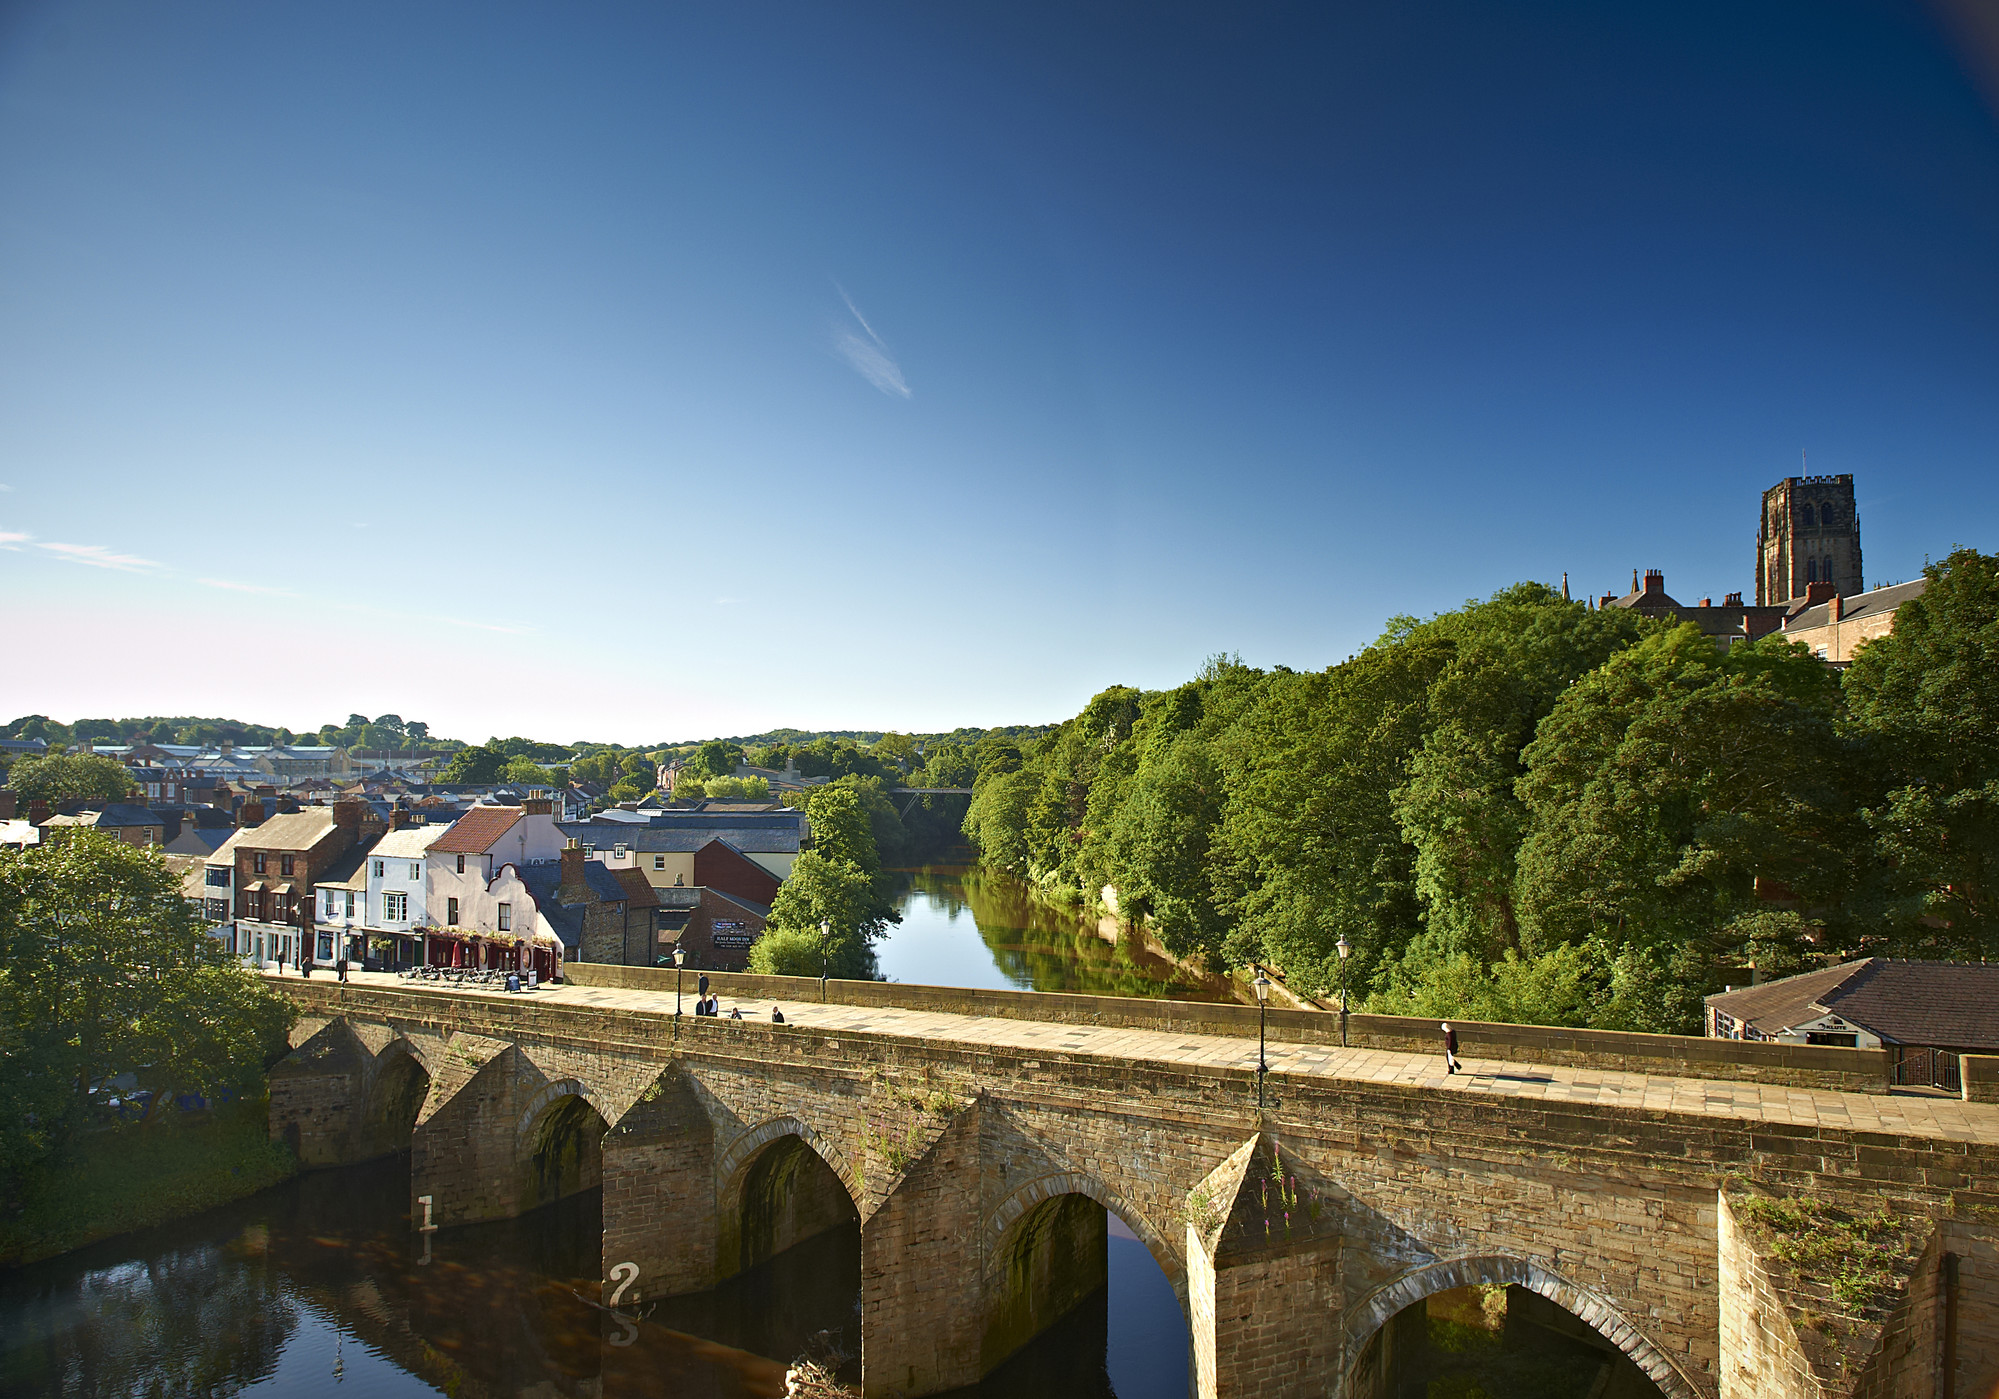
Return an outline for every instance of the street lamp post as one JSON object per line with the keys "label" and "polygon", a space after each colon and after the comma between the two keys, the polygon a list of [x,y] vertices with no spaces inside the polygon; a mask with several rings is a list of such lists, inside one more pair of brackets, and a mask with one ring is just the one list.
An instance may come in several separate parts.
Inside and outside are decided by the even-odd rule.
{"label": "street lamp post", "polygon": [[826,1002],[830,959],[830,920],[822,920],[820,926],[820,939],[822,958],[822,1004]]}
{"label": "street lamp post", "polygon": [[682,1014],[682,979],[681,970],[684,965],[685,951],[683,947],[676,945],[673,952],[673,959],[676,970],[676,1018]]}
{"label": "street lamp post", "polygon": [[1348,1045],[1348,1006],[1346,982],[1346,964],[1352,949],[1343,932],[1336,943],[1336,949],[1339,958],[1340,978],[1340,1025],[1343,1048]]}
{"label": "street lamp post", "polygon": [[1264,1081],[1267,1070],[1265,1023],[1266,1019],[1267,999],[1271,983],[1259,965],[1253,984],[1259,1008],[1258,1111],[1264,1109],[1265,1101]]}

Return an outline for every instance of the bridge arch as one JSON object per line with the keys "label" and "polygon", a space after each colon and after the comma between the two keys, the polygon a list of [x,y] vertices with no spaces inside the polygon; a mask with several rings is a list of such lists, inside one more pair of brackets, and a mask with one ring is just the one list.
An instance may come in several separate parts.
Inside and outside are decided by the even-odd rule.
{"label": "bridge arch", "polygon": [[805,1240],[861,1221],[858,1182],[845,1154],[827,1136],[799,1118],[790,1115],[770,1119],[738,1135],[717,1161],[717,1265],[723,1277],[749,1269]]}
{"label": "bridge arch", "polygon": [[741,1178],[745,1170],[765,1147],[785,1136],[796,1136],[819,1157],[841,1181],[857,1211],[863,1196],[859,1177],[838,1145],[797,1117],[788,1115],[770,1119],[736,1136],[717,1161],[716,1174],[724,1201],[732,1200],[740,1192]]}
{"label": "bridge arch", "polygon": [[1015,1189],[987,1218],[985,1254],[989,1273],[1000,1265],[1006,1240],[1023,1216],[1049,1200],[1064,1195],[1084,1195],[1117,1216],[1137,1236],[1172,1285],[1185,1313],[1186,1302],[1185,1271],[1182,1256],[1163,1236],[1146,1215],[1096,1177],[1078,1172],[1059,1172],[1035,1178]]}
{"label": "bridge arch", "polygon": [[418,1119],[428,1095],[432,1077],[429,1065],[422,1054],[407,1038],[399,1035],[376,1055],[366,1098],[366,1130],[375,1149],[383,1153],[409,1149]]}
{"label": "bridge arch", "polygon": [[602,1144],[611,1120],[602,1097],[578,1079],[567,1078],[548,1082],[530,1097],[515,1126],[515,1156],[519,1178],[519,1209],[525,1212],[569,1195],[596,1188],[602,1182]]}
{"label": "bridge arch", "polygon": [[1477,1285],[1517,1285],[1558,1305],[1596,1331],[1634,1363],[1670,1399],[1703,1399],[1704,1391],[1611,1304],[1598,1295],[1533,1262],[1505,1255],[1481,1255],[1435,1262],[1409,1271],[1374,1291],[1349,1308],[1343,1322],[1343,1368],[1338,1393],[1347,1394],[1369,1343],[1400,1311],[1443,1291]]}
{"label": "bridge arch", "polygon": [[1035,1177],[1014,1188],[984,1219],[983,1282],[979,1319],[979,1373],[990,1375],[1045,1332],[1073,1316],[1088,1328],[1107,1325],[1108,1290],[1116,1285],[1109,1222],[1113,1215],[1143,1246],[1175,1300],[1191,1365],[1192,1330],[1182,1258],[1145,1213],[1101,1179],[1084,1172],[1062,1171]]}

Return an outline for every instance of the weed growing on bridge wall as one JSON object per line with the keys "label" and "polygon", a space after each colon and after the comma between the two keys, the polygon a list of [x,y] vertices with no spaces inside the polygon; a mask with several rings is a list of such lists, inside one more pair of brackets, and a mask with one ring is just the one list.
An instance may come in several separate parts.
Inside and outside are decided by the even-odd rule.
{"label": "weed growing on bridge wall", "polygon": [[1296,1174],[1287,1172],[1281,1157],[1281,1149],[1273,1142],[1269,1164],[1259,1180],[1259,1197],[1264,1216],[1264,1232],[1266,1239],[1272,1238],[1274,1229],[1281,1228],[1283,1238],[1290,1239],[1294,1227],[1317,1222],[1322,1206],[1310,1189],[1301,1191]]}
{"label": "weed growing on bridge wall", "polygon": [[1746,1194],[1738,1200],[1738,1215],[1752,1223],[1772,1254],[1795,1269],[1803,1280],[1824,1286],[1840,1309],[1856,1317],[1889,1304],[1902,1287],[1903,1262],[1909,1251],[1910,1224],[1881,1207],[1867,1213],[1810,1196],[1781,1199]]}

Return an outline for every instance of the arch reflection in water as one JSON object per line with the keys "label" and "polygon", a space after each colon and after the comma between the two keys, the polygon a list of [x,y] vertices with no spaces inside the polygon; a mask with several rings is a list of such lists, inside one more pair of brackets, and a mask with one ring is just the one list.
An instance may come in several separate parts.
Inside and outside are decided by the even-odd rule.
{"label": "arch reflection in water", "polygon": [[1407,1306],[1392,1315],[1362,1350],[1350,1374],[1347,1391],[1355,1399],[1423,1399],[1435,1395],[1478,1395],[1490,1399],[1662,1399],[1662,1390],[1618,1347],[1559,1304],[1519,1285],[1495,1284],[1445,1288]]}
{"label": "arch reflection in water", "polygon": [[1190,1334],[1183,1302],[1146,1245],[1118,1215],[1086,1195],[1071,1193],[1051,1196],[1024,1212],[1009,1230],[991,1264],[1001,1300],[988,1320],[983,1353],[996,1366],[978,1386],[958,1393],[965,1399],[1096,1399],[1180,1399],[1188,1393]]}

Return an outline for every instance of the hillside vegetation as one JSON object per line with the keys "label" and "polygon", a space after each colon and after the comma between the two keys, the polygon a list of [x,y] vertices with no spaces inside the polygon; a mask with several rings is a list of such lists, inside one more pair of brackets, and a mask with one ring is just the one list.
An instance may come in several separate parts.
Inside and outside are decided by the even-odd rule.
{"label": "hillside vegetation", "polygon": [[965,832],[988,860],[1060,898],[1096,902],[1107,885],[1177,953],[1232,967],[1267,959],[1309,994],[1339,985],[1338,941],[1349,943],[1349,988],[1374,1011],[1662,1031],[1697,1031],[1701,996],[1745,963],[1777,975],[1844,954],[1999,957],[1999,559],[1963,550],[1929,570],[1930,587],[1843,675],[1777,636],[1722,652],[1701,632],[1571,603],[1540,584],[1521,584],[1427,621],[1400,617],[1364,652],[1322,672],[1262,671],[1222,657],[1172,691],[1108,688],[1071,720],[1024,744],[983,744]]}

